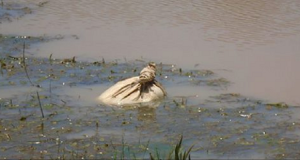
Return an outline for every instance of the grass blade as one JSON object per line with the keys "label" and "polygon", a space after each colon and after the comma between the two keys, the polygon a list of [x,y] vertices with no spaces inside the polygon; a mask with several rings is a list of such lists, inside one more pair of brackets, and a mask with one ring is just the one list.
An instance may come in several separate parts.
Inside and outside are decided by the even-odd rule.
{"label": "grass blade", "polygon": [[35,93],[37,93],[37,97],[38,99],[39,105],[42,115],[43,119],[44,117],[43,108],[42,107],[39,95],[38,91]]}
{"label": "grass blade", "polygon": [[[153,154],[149,153],[150,155],[150,160],[155,160],[155,158],[151,155]],[[158,160],[159,160],[159,159],[158,158]]]}
{"label": "grass blade", "polygon": [[181,134],[180,140],[178,144],[176,144],[175,151],[175,160],[180,160],[180,155],[181,157],[180,152],[180,150],[182,142],[183,137]]}
{"label": "grass blade", "polygon": [[34,85],[30,78],[28,73],[26,64],[25,59],[25,41],[23,44],[23,53],[22,64],[23,64],[26,75],[27,78],[32,86],[34,86]]}

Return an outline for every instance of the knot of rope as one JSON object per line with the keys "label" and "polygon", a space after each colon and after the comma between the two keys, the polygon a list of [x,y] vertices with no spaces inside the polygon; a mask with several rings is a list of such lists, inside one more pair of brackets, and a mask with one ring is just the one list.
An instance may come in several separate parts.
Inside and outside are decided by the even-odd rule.
{"label": "knot of rope", "polygon": [[150,63],[149,63],[147,67],[143,68],[140,73],[139,79],[139,83],[143,84],[149,82],[153,82],[155,80],[156,70],[156,64],[152,62]]}

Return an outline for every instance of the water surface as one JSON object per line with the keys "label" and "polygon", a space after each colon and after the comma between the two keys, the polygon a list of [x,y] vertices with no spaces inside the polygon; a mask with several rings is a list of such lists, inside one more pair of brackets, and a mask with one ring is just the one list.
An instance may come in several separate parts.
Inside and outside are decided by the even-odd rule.
{"label": "water surface", "polygon": [[[300,3],[296,0],[283,1],[277,0],[230,0],[212,1],[208,0],[194,1],[167,1],[163,0],[145,1],[134,0],[126,1],[102,1],[94,0],[84,1],[59,0],[47,2],[43,7],[36,8],[33,13],[13,22],[1,24],[0,32],[4,34],[37,35],[75,35],[80,39],[70,38],[38,46],[30,51],[34,56],[48,57],[52,53],[54,57],[61,58],[73,56],[87,60],[99,59],[103,58],[113,60],[117,59],[121,61],[144,58],[151,61],[175,64],[190,70],[197,64],[197,68],[208,68],[219,72],[235,84],[227,90],[231,92],[237,92],[255,97],[263,97],[271,101],[283,101],[294,104],[299,104],[299,89],[300,72],[296,72],[300,65],[299,49],[300,37]],[[21,2],[35,5],[44,1],[27,0]]]}
{"label": "water surface", "polygon": [[[19,59],[9,58],[5,55],[21,56],[22,44],[18,38],[2,39],[1,49],[5,54],[0,56],[5,63],[15,66],[11,69],[1,69],[0,86],[1,147],[2,156],[10,158],[27,158],[58,157],[66,155],[75,156],[66,158],[111,158],[124,138],[127,144],[137,152],[151,139],[151,152],[156,147],[167,148],[173,145],[179,134],[184,134],[184,143],[186,147],[197,141],[191,157],[210,158],[270,158],[298,157],[299,139],[299,103],[300,59],[299,55],[300,45],[300,2],[296,0],[283,1],[279,0],[222,0],[218,1],[204,0],[175,1],[165,0],[142,1],[138,0],[122,1],[74,0],[58,0],[45,3],[41,0],[3,0],[4,4],[17,3],[31,7],[33,13],[14,17],[11,22],[4,21],[0,25],[0,33],[6,35],[38,36],[37,41],[42,41],[43,37],[56,37],[46,43],[35,43],[35,39],[25,39],[29,46],[26,51],[29,74],[34,84],[39,84],[40,88],[30,86]],[[157,108],[141,108],[133,110],[117,109],[98,104],[94,99],[105,89],[121,79],[137,75],[139,71],[149,61],[168,64],[157,78],[167,89],[170,97]],[[59,59],[50,64],[49,59],[50,54],[55,58],[69,58],[76,56],[77,63],[62,63]],[[208,85],[207,81],[225,77],[230,84]],[[42,120],[36,92],[39,91],[46,118]],[[212,70],[215,74],[203,76],[196,72],[203,69]],[[286,102],[289,106],[276,104],[281,101]],[[178,68],[182,68],[183,74],[179,74]],[[105,65],[101,64],[102,58],[106,61]],[[9,44],[17,45],[11,49]],[[145,61],[133,61],[140,58]],[[14,157],[15,152],[21,153]],[[101,63],[89,63],[97,61]]]}

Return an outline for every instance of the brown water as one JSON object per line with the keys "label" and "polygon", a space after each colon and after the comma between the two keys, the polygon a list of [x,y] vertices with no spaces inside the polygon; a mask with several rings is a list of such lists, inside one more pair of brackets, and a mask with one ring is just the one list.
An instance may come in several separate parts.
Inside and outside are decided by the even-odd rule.
{"label": "brown water", "polygon": [[[300,84],[300,72],[297,71],[300,66],[300,1],[296,0],[221,0],[217,1],[205,0],[190,0],[186,1],[168,0],[159,0],[143,1],[139,0],[117,1],[82,0],[78,1],[70,0],[49,1],[44,7],[36,8],[33,13],[13,22],[0,24],[0,33],[5,34],[36,35],[77,35],[80,39],[69,38],[40,45],[29,51],[36,56],[48,57],[53,52],[53,57],[60,58],[75,56],[84,60],[106,59],[113,60],[118,59],[122,61],[143,58],[152,61],[175,64],[186,69],[191,69],[195,67],[201,69],[212,69],[234,83],[224,91],[229,92],[237,92],[248,96],[257,97],[277,102],[284,101],[290,104],[300,105]],[[41,0],[25,0],[21,3],[29,3],[38,4]],[[196,94],[194,89],[190,94]],[[189,88],[185,93],[189,94]]]}

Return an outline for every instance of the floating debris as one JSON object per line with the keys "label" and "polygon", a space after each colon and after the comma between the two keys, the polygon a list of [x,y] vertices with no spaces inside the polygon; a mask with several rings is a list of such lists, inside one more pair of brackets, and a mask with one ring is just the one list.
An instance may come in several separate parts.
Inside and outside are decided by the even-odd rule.
{"label": "floating debris", "polygon": [[285,109],[289,107],[286,103],[282,102],[278,103],[269,103],[265,105],[269,106],[279,108]]}
{"label": "floating debris", "polygon": [[75,56],[70,59],[63,59],[61,63],[63,64],[68,63],[76,63],[75,57],[76,58]]}

